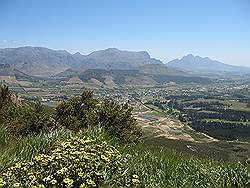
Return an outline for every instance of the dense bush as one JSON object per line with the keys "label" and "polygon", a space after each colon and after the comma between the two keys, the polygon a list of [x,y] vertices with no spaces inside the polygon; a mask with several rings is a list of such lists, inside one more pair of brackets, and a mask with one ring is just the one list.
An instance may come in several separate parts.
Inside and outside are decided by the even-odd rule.
{"label": "dense bush", "polygon": [[11,101],[11,94],[8,88],[8,86],[4,85],[5,86],[1,86],[0,89],[0,111],[2,107]]}
{"label": "dense bush", "polygon": [[77,131],[80,129],[91,127],[97,124],[97,119],[98,121],[97,114],[97,108],[98,100],[93,97],[93,93],[91,91],[87,91],[85,90],[82,94],[80,98],[76,98],[76,97],[70,99],[64,102],[57,106],[55,119],[57,120],[59,124],[69,129]]}
{"label": "dense bush", "polygon": [[126,104],[117,104],[117,103],[106,100],[102,102],[102,103],[98,113],[100,123],[104,128],[108,134],[116,137],[120,139],[121,141],[126,142],[131,142],[138,141],[138,139],[142,136],[142,132],[140,128],[137,125],[137,123],[135,119],[132,115],[132,111],[133,109]]}
{"label": "dense bush", "polygon": [[2,126],[6,127],[11,134],[14,135],[19,136],[31,134],[37,134],[41,132],[42,131],[46,131],[48,128],[51,122],[50,121],[50,115],[46,112],[45,108],[42,104],[38,102],[33,107],[25,105],[19,106],[12,104],[5,106],[3,109],[4,112],[2,116]]}
{"label": "dense bush", "polygon": [[54,150],[47,155],[43,154],[36,156],[29,162],[20,162],[9,168],[5,172],[0,175],[0,186],[9,187],[13,187],[17,186],[28,187],[34,186],[41,187],[50,187],[54,186],[59,187],[97,187],[105,185],[110,186],[114,185],[119,186],[128,186],[141,184],[138,176],[132,174],[133,176],[127,174],[124,165],[126,161],[114,147],[109,145],[105,142],[99,142],[92,139],[75,137],[75,138],[62,142],[58,143]]}
{"label": "dense bush", "polygon": [[137,125],[136,121],[132,115],[132,108],[125,104],[120,104],[107,100],[101,103],[96,99],[94,97],[92,92],[85,90],[80,98],[72,98],[66,101],[61,103],[56,109],[56,113],[55,118],[59,125],[71,130],[77,131],[81,129],[98,126],[102,126],[109,135],[114,136],[123,142],[132,142],[136,141],[140,138],[142,133],[140,128]]}
{"label": "dense bush", "polygon": [[37,134],[41,132],[42,131],[47,130],[51,122],[50,120],[50,116],[47,112],[44,106],[39,102],[36,103],[32,105],[29,105],[20,101],[15,94],[12,94],[9,90],[7,86],[2,86],[0,89],[0,123],[2,127],[5,127],[8,132],[12,135],[18,136],[27,135],[31,133],[33,134]]}

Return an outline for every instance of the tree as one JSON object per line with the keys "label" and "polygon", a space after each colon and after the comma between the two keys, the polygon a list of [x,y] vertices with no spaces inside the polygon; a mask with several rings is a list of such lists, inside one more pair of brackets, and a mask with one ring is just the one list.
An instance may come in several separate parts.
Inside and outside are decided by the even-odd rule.
{"label": "tree", "polygon": [[139,128],[135,119],[132,115],[132,112],[133,108],[128,106],[128,104],[120,104],[110,101],[106,100],[102,102],[102,103],[98,114],[100,123],[101,125],[109,135],[114,136],[121,140],[123,142],[135,142],[139,140],[142,135],[142,133],[141,128]]}
{"label": "tree", "polygon": [[98,105],[99,101],[95,99],[92,92],[85,90],[82,94],[80,98],[75,97],[61,103],[56,109],[55,119],[58,125],[74,131],[77,131],[81,129],[98,126],[99,125],[104,128],[108,135],[114,136],[119,139],[123,142],[132,142],[136,141],[140,138],[142,133],[135,120],[132,115],[132,108],[127,105],[129,104],[120,104],[107,100]]}
{"label": "tree", "polygon": [[63,126],[69,129],[77,131],[77,130],[94,126],[97,122],[97,108],[98,100],[94,98],[93,93],[93,92],[86,90],[84,90],[80,98],[75,97],[61,103],[56,109],[56,113],[55,118],[58,123]]}
{"label": "tree", "polygon": [[38,103],[35,103],[34,107],[27,105],[28,104],[21,106],[10,105],[5,108],[4,120],[3,124],[8,130],[11,134],[17,136],[17,137],[30,134],[38,134],[41,132],[47,132],[51,122],[50,119],[50,114],[47,113],[45,108],[40,102],[36,102]]}
{"label": "tree", "polygon": [[8,87],[9,86],[4,85],[0,87],[0,109],[7,103],[11,102],[11,93]]}

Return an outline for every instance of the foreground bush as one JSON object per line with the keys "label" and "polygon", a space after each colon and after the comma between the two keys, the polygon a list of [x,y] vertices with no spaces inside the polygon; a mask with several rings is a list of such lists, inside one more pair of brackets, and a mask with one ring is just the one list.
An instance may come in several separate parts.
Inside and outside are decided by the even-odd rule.
{"label": "foreground bush", "polygon": [[106,100],[101,103],[94,97],[92,92],[85,90],[82,94],[80,98],[75,97],[61,103],[56,109],[56,113],[55,118],[59,125],[65,128],[70,130],[77,131],[91,127],[101,126],[111,136],[116,138],[125,143],[132,142],[137,142],[141,138],[142,132],[137,123],[135,119],[132,115],[132,107],[130,107],[126,104],[121,104]]}
{"label": "foreground bush", "polygon": [[97,113],[98,107],[97,109],[98,100],[94,98],[93,93],[90,91],[85,90],[82,94],[80,98],[74,97],[68,100],[63,102],[59,105],[56,108],[56,113],[55,118],[58,123],[64,127],[70,129],[70,130],[79,131],[80,129],[87,128],[91,127],[97,124],[98,116],[97,118]]}
{"label": "foreground bush", "polygon": [[15,105],[17,104],[10,103],[2,108],[2,126],[6,127],[6,128],[11,135],[14,135],[18,137],[23,136],[25,136],[29,134],[37,134],[43,131],[47,130],[51,122],[50,119],[50,115],[46,112],[45,107],[40,103],[36,103],[33,107],[25,104],[21,106]]}
{"label": "foreground bush", "polygon": [[62,142],[58,143],[56,148],[52,152],[47,155],[43,154],[34,157],[31,161],[18,163],[11,167],[0,176],[0,186],[9,187],[29,187],[33,186],[42,187],[50,187],[54,186],[61,187],[97,187],[105,185],[110,186],[114,185],[121,186],[138,185],[140,182],[139,177],[135,175],[130,177],[126,175],[124,166],[125,162],[125,158],[122,158],[118,151],[113,147],[104,142],[98,142],[92,139],[75,137],[75,138]]}
{"label": "foreground bush", "polygon": [[107,133],[108,134],[117,138],[121,141],[127,143],[132,142],[136,142],[141,138],[142,134],[141,128],[138,126],[136,121],[132,114],[132,112],[133,108],[128,106],[128,104],[120,104],[110,101],[106,100],[104,101],[103,101],[101,105],[98,113],[99,121],[101,125]]}

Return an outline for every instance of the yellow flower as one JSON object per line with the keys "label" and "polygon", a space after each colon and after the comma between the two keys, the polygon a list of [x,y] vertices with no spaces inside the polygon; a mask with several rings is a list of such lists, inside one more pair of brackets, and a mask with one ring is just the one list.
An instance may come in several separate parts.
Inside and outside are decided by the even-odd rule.
{"label": "yellow flower", "polygon": [[101,176],[103,174],[99,172],[95,172],[95,173],[97,176]]}
{"label": "yellow flower", "polygon": [[106,160],[104,161],[109,161],[109,160],[105,155],[101,155],[101,159]]}
{"label": "yellow flower", "polygon": [[80,172],[79,171],[78,176],[82,177],[83,175],[84,177],[84,173]]}
{"label": "yellow flower", "polygon": [[84,183],[80,185],[80,188],[87,188],[87,187]]}
{"label": "yellow flower", "polygon": [[36,179],[34,175],[30,175],[29,178],[31,180]]}
{"label": "yellow flower", "polygon": [[53,185],[55,185],[57,182],[57,180],[54,179],[49,182]]}
{"label": "yellow flower", "polygon": [[65,167],[57,171],[58,174],[63,174],[69,170]]}
{"label": "yellow flower", "polygon": [[16,168],[21,168],[21,163],[16,163]]}
{"label": "yellow flower", "polygon": [[132,179],[132,183],[135,185],[140,184],[140,180],[138,179]]}
{"label": "yellow flower", "polygon": [[87,179],[87,184],[89,185],[93,185],[91,186],[96,187],[96,185],[94,181],[90,179]]}
{"label": "yellow flower", "polygon": [[20,187],[21,184],[19,183],[15,183],[14,182],[13,187]]}
{"label": "yellow flower", "polygon": [[66,178],[62,181],[69,186],[73,185],[74,181],[72,179]]}
{"label": "yellow flower", "polygon": [[46,177],[42,180],[46,182],[51,180],[51,176],[48,176]]}

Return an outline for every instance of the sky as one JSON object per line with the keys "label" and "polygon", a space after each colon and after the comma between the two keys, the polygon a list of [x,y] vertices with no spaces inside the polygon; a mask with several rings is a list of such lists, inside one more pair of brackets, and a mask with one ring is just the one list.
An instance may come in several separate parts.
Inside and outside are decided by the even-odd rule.
{"label": "sky", "polygon": [[65,49],[72,53],[79,52],[83,54],[87,54],[93,51],[113,47],[123,50],[140,51],[148,51],[151,56],[159,59],[166,63],[171,60],[191,53],[203,57],[208,57],[229,64],[250,66],[250,0],[135,0],[0,0],[0,48],[27,46],[40,46],[55,49]]}

